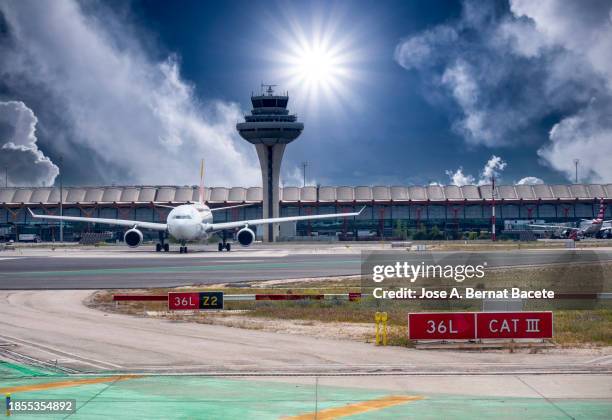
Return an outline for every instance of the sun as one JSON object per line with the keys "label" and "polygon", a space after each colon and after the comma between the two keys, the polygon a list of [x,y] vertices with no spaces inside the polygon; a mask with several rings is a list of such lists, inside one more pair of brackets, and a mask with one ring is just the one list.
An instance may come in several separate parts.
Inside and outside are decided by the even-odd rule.
{"label": "sun", "polygon": [[290,51],[281,55],[282,78],[288,88],[293,90],[297,88],[300,94],[308,97],[324,95],[329,99],[343,94],[344,85],[348,82],[351,77],[350,67],[352,52],[346,44],[333,39],[331,34],[323,32],[306,37],[303,33],[296,37]]}
{"label": "sun", "polygon": [[305,111],[327,112],[325,105],[331,105],[334,110],[344,109],[345,105],[357,102],[354,97],[355,88],[354,83],[360,79],[360,67],[361,54],[357,47],[356,35],[348,30],[346,24],[332,16],[328,19],[316,19],[312,25],[306,26],[297,18],[287,18],[283,24],[273,26],[279,30],[274,34],[279,42],[267,50],[272,54],[266,54],[274,69],[275,77],[274,81],[284,87],[290,92],[294,93],[292,101]]}
{"label": "sun", "polygon": [[294,56],[290,58],[288,72],[294,83],[306,83],[312,87],[333,85],[337,83],[343,72],[342,64],[339,56],[329,49],[324,46],[318,45],[304,45],[301,49],[297,50]]}

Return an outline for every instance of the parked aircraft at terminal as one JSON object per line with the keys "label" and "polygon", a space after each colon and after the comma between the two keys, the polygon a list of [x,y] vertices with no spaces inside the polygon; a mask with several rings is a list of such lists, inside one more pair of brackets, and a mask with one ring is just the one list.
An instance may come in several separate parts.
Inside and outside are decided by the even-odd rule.
{"label": "parked aircraft at terminal", "polygon": [[612,233],[612,228],[610,224],[612,220],[604,220],[606,206],[602,197],[600,201],[600,206],[598,214],[595,219],[582,219],[582,220],[577,227],[570,227],[562,225],[542,224],[530,224],[529,227],[542,228],[552,230],[561,230],[568,238],[578,239],[584,237],[594,237],[598,236],[603,237],[610,237]]}
{"label": "parked aircraft at terminal", "polygon": [[[255,232],[250,228],[254,226],[275,223],[336,218],[357,216],[362,213],[363,207],[359,212],[318,215],[283,217],[217,223],[213,223],[213,212],[232,208],[248,206],[248,204],[216,208],[209,208],[204,202],[203,167],[202,163],[199,193],[199,199],[196,203],[180,205],[176,207],[164,206],[172,209],[168,215],[166,223],[158,223],[133,220],[67,216],[40,215],[27,208],[33,218],[104,224],[129,227],[124,236],[125,243],[130,247],[137,247],[142,243],[143,237],[141,229],[146,229],[158,231],[160,240],[156,246],[156,251],[169,251],[169,244],[164,241],[167,233],[181,243],[180,252],[185,254],[187,250],[186,242],[202,242],[209,238],[212,234],[229,230],[239,229],[236,236],[239,243],[243,246],[250,246],[255,239]],[[224,234],[223,241],[218,244],[218,251],[226,250],[230,252],[231,244],[226,242]]]}

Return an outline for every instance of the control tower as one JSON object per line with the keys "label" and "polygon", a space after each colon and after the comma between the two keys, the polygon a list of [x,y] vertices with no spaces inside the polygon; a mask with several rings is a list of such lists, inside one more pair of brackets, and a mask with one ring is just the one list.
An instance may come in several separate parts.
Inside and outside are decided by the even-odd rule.
{"label": "control tower", "polygon": [[[261,85],[261,95],[251,95],[252,108],[251,115],[245,115],[245,122],[236,124],[237,129],[242,138],[255,145],[262,171],[263,195],[263,218],[279,217],[279,204],[280,198],[279,179],[281,164],[285,146],[297,138],[303,130],[303,124],[297,121],[297,115],[290,115],[287,109],[288,94],[278,95],[274,93],[274,85]],[[278,224],[269,224],[264,227],[263,237],[265,242],[274,242],[278,235]]]}

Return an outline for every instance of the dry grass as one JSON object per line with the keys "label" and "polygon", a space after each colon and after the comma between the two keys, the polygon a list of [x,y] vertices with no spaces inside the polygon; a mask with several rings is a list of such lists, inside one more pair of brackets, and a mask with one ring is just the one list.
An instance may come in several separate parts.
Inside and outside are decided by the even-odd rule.
{"label": "dry grass", "polygon": [[[514,250],[537,249],[562,249],[566,247],[564,240],[546,241],[532,241],[528,242],[512,241],[498,241],[494,242],[489,240],[475,240],[471,241],[413,241],[413,244],[418,243],[422,243],[428,245],[428,249],[433,250],[456,251],[501,251]],[[592,240],[589,239],[575,242],[576,248],[581,249],[607,247],[611,246],[612,241],[608,240]]]}
{"label": "dry grass", "polygon": [[571,347],[587,344],[606,346],[612,346],[612,310],[606,309],[598,310],[564,310],[555,312],[554,327],[555,341],[562,346]]}
{"label": "dry grass", "polygon": [[[88,305],[106,311],[146,317],[148,311],[157,311],[167,319],[225,325],[239,328],[263,329],[277,321],[284,324],[278,330],[287,329],[287,322],[293,322],[301,333],[308,333],[309,326],[314,331],[321,331],[321,324],[334,325],[339,337],[344,337],[341,332],[341,325],[373,325],[375,311],[386,311],[389,315],[389,345],[412,346],[407,337],[407,313],[413,311],[480,311],[482,302],[468,300],[419,302],[404,300],[388,300],[364,299],[360,302],[350,302],[345,300],[273,301],[225,302],[226,311],[210,313],[167,313],[167,304],[163,302],[122,302],[118,304],[112,301],[113,294],[140,293],[163,295],[169,291],[192,290],[221,290],[228,294],[287,293],[311,294],[356,292],[362,290],[359,279],[328,278],[312,280],[276,282],[272,284],[261,282],[243,285],[221,285],[190,287],[171,289],[127,290],[110,290],[97,292],[89,299]],[[612,346],[612,309],[609,302],[605,308],[599,304],[588,307],[583,302],[567,301],[557,301],[553,304],[535,301],[525,304],[525,310],[553,310],[555,314],[554,326],[555,342],[563,347]],[[546,266],[536,268],[528,267],[488,271],[486,288],[519,286],[526,289],[533,285],[547,284],[552,291],[562,283],[571,292],[580,292],[585,282],[590,282],[603,272],[612,274],[612,263],[599,266],[587,265]],[[604,281],[605,290],[609,290],[609,274],[605,274]],[[577,303],[588,309],[575,310],[571,307]],[[485,285],[475,285],[481,288]]]}

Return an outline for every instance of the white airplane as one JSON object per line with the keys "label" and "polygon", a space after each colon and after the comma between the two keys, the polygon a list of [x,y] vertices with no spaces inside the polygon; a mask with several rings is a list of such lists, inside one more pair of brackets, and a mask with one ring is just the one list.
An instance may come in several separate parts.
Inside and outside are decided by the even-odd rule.
{"label": "white airplane", "polygon": [[160,232],[160,242],[156,244],[156,251],[169,251],[169,244],[164,242],[166,232],[181,243],[180,253],[187,253],[186,242],[200,242],[205,240],[212,234],[216,232],[223,232],[223,242],[218,244],[218,251],[226,250],[230,252],[231,244],[226,242],[224,231],[239,228],[237,239],[241,245],[247,247],[252,244],[255,239],[255,232],[249,227],[274,223],[359,216],[365,207],[358,212],[319,215],[284,217],[246,220],[231,222],[213,223],[213,212],[230,208],[243,207],[252,204],[245,204],[211,209],[204,203],[203,166],[202,161],[201,172],[201,179],[199,189],[199,199],[196,203],[180,205],[176,207],[164,206],[172,209],[168,215],[166,223],[159,223],[130,220],[84,217],[40,215],[27,208],[33,218],[105,224],[129,227],[124,236],[124,241],[128,246],[133,248],[137,247],[142,243],[143,235],[140,229],[148,229]]}
{"label": "white airplane", "polygon": [[601,198],[599,211],[597,217],[594,219],[582,219],[578,227],[571,227],[560,225],[555,225],[547,224],[543,225],[535,224],[529,224],[530,227],[542,228],[547,229],[562,230],[567,238],[577,239],[588,236],[610,236],[610,227],[603,227],[604,223],[608,224],[612,221],[603,219],[605,214],[606,206],[603,198]]}

